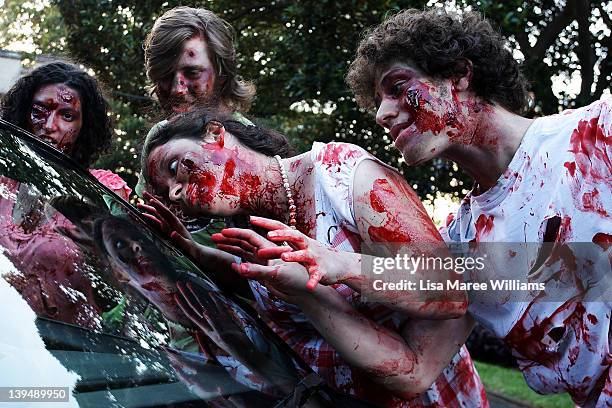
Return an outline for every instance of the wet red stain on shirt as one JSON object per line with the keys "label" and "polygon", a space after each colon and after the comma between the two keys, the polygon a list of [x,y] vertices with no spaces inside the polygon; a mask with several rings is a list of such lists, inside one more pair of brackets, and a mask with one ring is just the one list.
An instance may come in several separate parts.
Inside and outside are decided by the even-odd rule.
{"label": "wet red stain on shirt", "polygon": [[599,214],[605,217],[608,217],[608,213],[605,209],[598,190],[593,188],[593,191],[583,193],[582,198],[582,205],[585,211],[591,211]]}
{"label": "wet red stain on shirt", "polygon": [[494,223],[494,215],[488,216],[484,214],[480,214],[475,224],[476,233],[473,242],[480,242],[483,237],[489,235],[493,229]]}
{"label": "wet red stain on shirt", "polygon": [[322,149],[317,158],[318,161],[329,168],[336,167],[338,172],[346,161],[358,158],[364,153],[348,144],[338,143],[339,144],[331,143],[328,144],[326,149]]}
{"label": "wet red stain on shirt", "polygon": [[612,162],[609,153],[612,148],[612,136],[605,136],[603,126],[598,125],[598,118],[596,117],[588,121],[582,119],[570,137],[570,152],[574,153],[576,164],[585,182],[609,182],[612,178]]}
{"label": "wet red stain on shirt", "polygon": [[600,233],[595,234],[592,238],[592,242],[603,248],[601,249],[607,250],[607,249],[611,244],[612,246],[612,235],[600,232]]}

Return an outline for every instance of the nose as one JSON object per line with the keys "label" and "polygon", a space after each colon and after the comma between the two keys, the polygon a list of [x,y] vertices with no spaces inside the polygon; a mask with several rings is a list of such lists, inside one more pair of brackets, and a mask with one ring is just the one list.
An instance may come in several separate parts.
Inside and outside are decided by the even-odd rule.
{"label": "nose", "polygon": [[399,112],[398,108],[398,104],[396,100],[391,100],[386,98],[381,101],[376,114],[376,120],[377,124],[387,129],[391,128],[392,124],[392,120],[398,116]]}
{"label": "nose", "polygon": [[47,133],[52,133],[57,130],[57,127],[55,119],[56,117],[55,112],[53,112],[49,114],[49,115],[46,119],[43,126],[43,130]]}
{"label": "nose", "polygon": [[174,78],[171,93],[176,96],[181,96],[186,95],[188,91],[188,87],[186,78],[180,73],[177,73]]}
{"label": "nose", "polygon": [[130,248],[132,252],[135,256],[138,256],[140,254],[141,250],[140,244],[136,241],[132,241],[130,244]]}
{"label": "nose", "polygon": [[170,201],[175,202],[180,200],[181,199],[183,186],[179,183],[177,183],[170,187],[169,192],[168,191]]}

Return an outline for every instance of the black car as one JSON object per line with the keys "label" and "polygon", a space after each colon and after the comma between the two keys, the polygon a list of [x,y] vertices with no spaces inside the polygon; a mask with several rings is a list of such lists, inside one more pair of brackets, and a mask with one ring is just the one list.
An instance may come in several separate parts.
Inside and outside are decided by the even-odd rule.
{"label": "black car", "polygon": [[[139,212],[60,152],[10,124],[0,120],[0,276],[0,297],[3,311],[0,326],[0,387],[12,387],[4,398],[18,403],[20,395],[12,391],[27,387],[68,387],[69,405],[134,407],[155,406],[202,406],[225,407],[256,406],[371,406],[366,403],[332,391],[258,316],[245,299],[219,288],[214,270],[200,270],[189,259],[149,226]],[[202,323],[196,328],[181,310],[190,309]]]}

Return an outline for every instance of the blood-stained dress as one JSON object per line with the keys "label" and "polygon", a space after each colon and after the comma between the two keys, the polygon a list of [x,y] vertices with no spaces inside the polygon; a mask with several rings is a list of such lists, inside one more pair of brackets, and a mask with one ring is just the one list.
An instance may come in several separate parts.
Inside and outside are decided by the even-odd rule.
{"label": "blood-stained dress", "polygon": [[[401,400],[374,383],[360,370],[349,365],[339,354],[318,332],[299,308],[271,296],[264,286],[254,281],[250,281],[257,300],[257,306],[261,314],[267,317],[275,331],[320,375],[338,391],[364,398],[387,407],[488,407],[485,390],[466,348],[462,347],[428,390],[418,397],[408,400]],[[362,160],[378,160],[358,146],[344,143],[314,143],[311,154],[316,179],[315,188],[315,202],[317,217],[315,232],[317,241],[346,252],[359,252],[362,243],[353,212],[353,187],[355,170]],[[332,287],[361,314],[383,326],[398,331],[407,317],[381,304],[361,302],[361,295],[342,283]]]}

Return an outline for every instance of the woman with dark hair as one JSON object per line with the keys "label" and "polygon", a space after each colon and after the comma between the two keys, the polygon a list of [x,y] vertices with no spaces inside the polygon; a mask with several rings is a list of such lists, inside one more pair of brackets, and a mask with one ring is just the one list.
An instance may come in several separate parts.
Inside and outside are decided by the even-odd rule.
{"label": "woman with dark hair", "polygon": [[59,61],[40,66],[19,79],[4,96],[1,103],[3,119],[29,131],[39,138],[51,144],[71,157],[82,167],[87,168],[93,164],[100,154],[110,147],[113,129],[108,104],[96,79],[77,66]]}
{"label": "woman with dark hair", "polygon": [[[14,194],[4,195],[0,198],[0,246],[4,248],[8,257],[16,264],[23,273],[5,275],[6,279],[19,291],[38,315],[95,328],[99,323],[99,309],[90,279],[79,269],[83,255],[76,244],[59,232],[71,228],[71,223],[55,211],[51,216],[45,213],[44,197],[29,185],[6,177],[0,177],[0,186]],[[58,61],[37,67],[17,81],[2,100],[2,118],[32,133],[38,138],[69,156],[86,170],[111,143],[112,127],[108,106],[98,82],[81,68],[69,63]],[[128,199],[131,190],[119,176],[106,169],[89,170],[92,175],[124,199]],[[72,289],[83,296],[75,296],[65,288]]]}
{"label": "woman with dark hair", "polygon": [[[356,252],[364,245],[376,243],[384,245],[380,237],[390,235],[405,244],[418,235],[423,243],[439,243],[441,239],[416,196],[400,175],[357,146],[343,143],[315,143],[311,151],[284,159],[274,153],[284,153],[287,143],[283,136],[256,126],[246,126],[225,116],[197,110],[174,118],[155,132],[143,147],[142,172],[148,189],[167,203],[177,203],[186,215],[259,215],[285,222],[310,237],[338,250]],[[195,244],[181,226],[179,221],[161,202],[149,195],[148,204],[140,206],[202,265],[210,267],[210,261],[216,259],[228,285],[238,286],[245,282],[239,275],[261,279],[248,281],[253,299],[259,312],[270,322],[272,328],[317,372],[332,386],[340,391],[389,406],[438,406],[442,405],[487,406],[484,390],[466,349],[457,350],[447,358],[431,358],[426,361],[444,373],[431,377],[414,368],[422,353],[437,346],[430,341],[431,330],[443,326],[453,330],[467,323],[462,319],[431,321],[411,319],[380,304],[367,304],[360,301],[360,282],[351,282],[333,287],[318,285],[310,291],[306,289],[308,273],[298,263],[285,263],[277,267],[274,276],[261,278],[258,274],[259,267],[267,267],[267,258],[288,249],[271,245],[258,252],[240,251],[225,239],[217,250]],[[447,294],[431,299],[414,298],[396,306],[417,317],[447,318],[459,316],[465,308],[464,297],[460,294],[454,299]],[[396,221],[383,227],[371,228],[382,214],[397,208]],[[233,256],[218,249],[227,249],[249,261],[237,265]]]}

